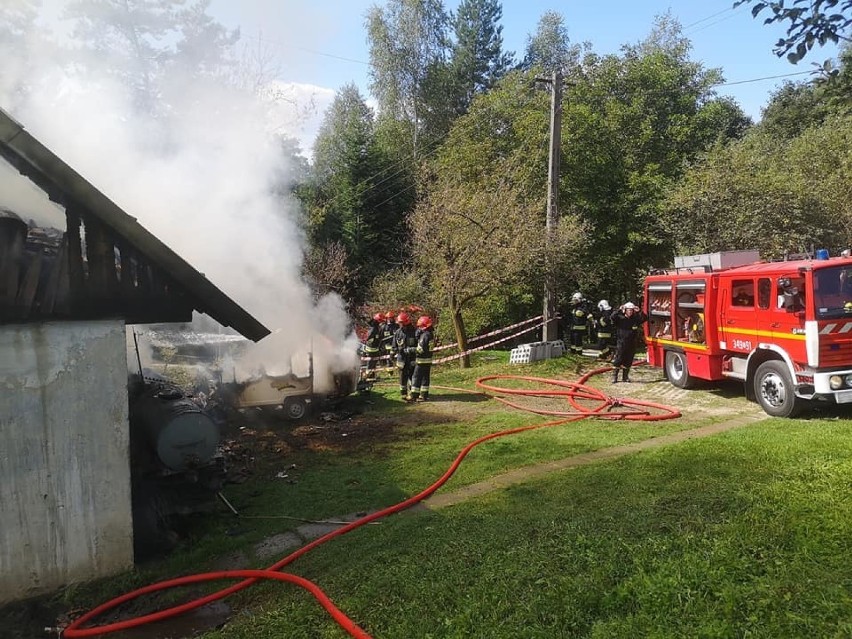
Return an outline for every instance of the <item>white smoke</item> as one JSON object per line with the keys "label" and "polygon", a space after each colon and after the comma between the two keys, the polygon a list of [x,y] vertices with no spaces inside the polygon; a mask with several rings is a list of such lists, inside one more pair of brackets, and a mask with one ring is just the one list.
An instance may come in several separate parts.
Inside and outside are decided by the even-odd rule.
{"label": "white smoke", "polygon": [[[344,370],[357,366],[356,340],[341,299],[333,295],[316,302],[300,276],[305,241],[299,223],[298,203],[281,194],[281,178],[292,172],[271,129],[281,129],[280,107],[227,83],[192,77],[171,77],[165,87],[168,110],[158,117],[143,116],[132,107],[127,87],[109,77],[108,57],[75,66],[64,63],[44,41],[44,24],[35,44],[26,32],[5,59],[0,74],[0,105],[46,146],[275,333],[253,347],[247,366],[273,372],[289,368],[292,357],[313,347],[317,387],[331,379],[326,369]],[[0,205],[14,210],[26,207],[20,216],[41,219],[49,213],[56,218],[56,207],[45,198],[21,199],[20,175],[0,170]],[[68,32],[67,24],[54,30]],[[0,42],[0,52],[11,50]],[[279,113],[271,123],[269,113]]]}

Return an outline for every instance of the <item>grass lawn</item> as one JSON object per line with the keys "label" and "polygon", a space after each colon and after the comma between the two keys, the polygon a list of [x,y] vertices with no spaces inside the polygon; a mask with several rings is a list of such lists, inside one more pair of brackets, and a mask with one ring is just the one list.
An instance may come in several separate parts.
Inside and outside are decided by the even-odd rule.
{"label": "grass lawn", "polygon": [[[837,411],[795,420],[766,419],[711,437],[684,442],[541,477],[437,510],[413,509],[337,538],[295,561],[287,570],[315,581],[344,613],[377,639],[467,637],[768,637],[852,637],[852,423]],[[253,550],[260,539],[297,528],[300,520],[248,518],[285,516],[315,519],[383,508],[418,492],[440,477],[465,444],[488,433],[546,420],[453,389],[472,388],[477,376],[506,372],[573,379],[579,376],[571,358],[508,368],[503,352],[478,356],[474,370],[438,369],[432,375],[435,402],[407,407],[398,399],[395,385],[378,386],[369,397],[354,399],[360,412],[346,420],[300,426],[302,446],[259,458],[249,480],[224,491],[244,517],[218,513],[196,521],[179,553],[125,575],[68,589],[53,600],[55,606],[84,609],[129,589],[164,578],[222,567],[263,567],[276,560],[260,560]],[[582,421],[490,441],[475,449],[443,490],[452,490],[509,470],[759,412],[742,398],[711,387],[690,393],[680,420],[645,423]],[[287,584],[262,582],[227,599],[236,613],[223,629],[202,635],[209,638],[337,638],[346,636],[307,593]],[[653,382],[615,387],[624,394],[665,392],[662,383]]]}

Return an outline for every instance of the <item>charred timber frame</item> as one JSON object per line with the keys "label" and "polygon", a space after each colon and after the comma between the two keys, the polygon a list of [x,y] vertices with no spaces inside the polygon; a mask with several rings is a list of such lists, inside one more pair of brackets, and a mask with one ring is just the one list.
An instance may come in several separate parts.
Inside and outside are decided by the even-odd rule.
{"label": "charred timber frame", "polygon": [[[101,317],[124,317],[127,323],[173,322],[190,321],[193,309],[207,314],[226,326],[231,326],[248,338],[257,341],[271,332],[201,274],[44,146],[0,108],[0,155],[43,190],[51,200],[65,207],[66,231],[64,240],[50,272],[41,273],[42,259],[28,266],[26,275],[19,273],[21,259],[0,258],[0,322],[41,321],[52,319],[95,319]],[[12,279],[17,280],[14,300],[10,300]],[[26,259],[22,246],[20,258]]]}

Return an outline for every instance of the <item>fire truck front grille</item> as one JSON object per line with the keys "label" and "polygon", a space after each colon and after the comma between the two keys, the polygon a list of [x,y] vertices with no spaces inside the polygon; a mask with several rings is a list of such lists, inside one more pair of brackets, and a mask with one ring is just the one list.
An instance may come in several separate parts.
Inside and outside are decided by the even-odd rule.
{"label": "fire truck front grille", "polygon": [[819,364],[821,367],[830,366],[839,366],[848,365],[852,356],[852,340],[820,345],[819,354]]}

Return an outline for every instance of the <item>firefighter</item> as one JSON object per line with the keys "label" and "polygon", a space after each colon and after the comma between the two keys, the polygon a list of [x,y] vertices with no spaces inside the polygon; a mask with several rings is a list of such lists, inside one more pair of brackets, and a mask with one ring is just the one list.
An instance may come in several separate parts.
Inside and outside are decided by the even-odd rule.
{"label": "firefighter", "polygon": [[400,393],[403,399],[408,400],[411,381],[414,369],[417,346],[416,328],[412,323],[407,312],[400,312],[396,319],[399,326],[394,335],[393,348],[400,381]]}
{"label": "firefighter", "polygon": [[414,371],[412,381],[411,396],[412,400],[428,401],[432,361],[432,343],[433,339],[432,328],[433,323],[430,317],[424,315],[417,320],[417,341]]}
{"label": "firefighter", "polygon": [[366,379],[375,379],[376,374],[375,369],[377,361],[381,354],[381,326],[385,316],[381,313],[376,313],[369,322],[370,327],[364,343],[364,355],[368,358]]}
{"label": "firefighter", "polygon": [[778,279],[778,298],[777,305],[779,309],[785,309],[789,312],[801,311],[805,309],[804,298],[799,287],[794,285],[795,283],[788,277],[782,277]]}
{"label": "firefighter", "polygon": [[395,320],[396,316],[391,310],[385,313],[385,322],[382,327],[381,339],[382,345],[382,355],[387,358],[387,366],[392,368],[394,366],[393,347],[393,338],[398,326]]}
{"label": "firefighter", "polygon": [[571,298],[569,311],[567,319],[571,352],[575,354],[582,354],[583,340],[588,330],[589,316],[589,310],[581,292],[574,292]]}
{"label": "firefighter", "polygon": [[612,340],[612,334],[613,322],[611,318],[612,310],[608,300],[602,299],[598,304],[599,317],[598,322],[596,350],[600,351],[599,358],[605,359],[611,354]]}
{"label": "firefighter", "polygon": [[612,383],[618,383],[619,368],[622,373],[621,382],[629,382],[629,373],[640,337],[642,325],[647,319],[638,307],[631,302],[627,302],[610,315],[616,334],[616,351],[613,360],[613,374]]}
{"label": "firefighter", "polygon": [[739,288],[733,300],[733,305],[738,306],[754,306],[754,298],[743,288]]}

